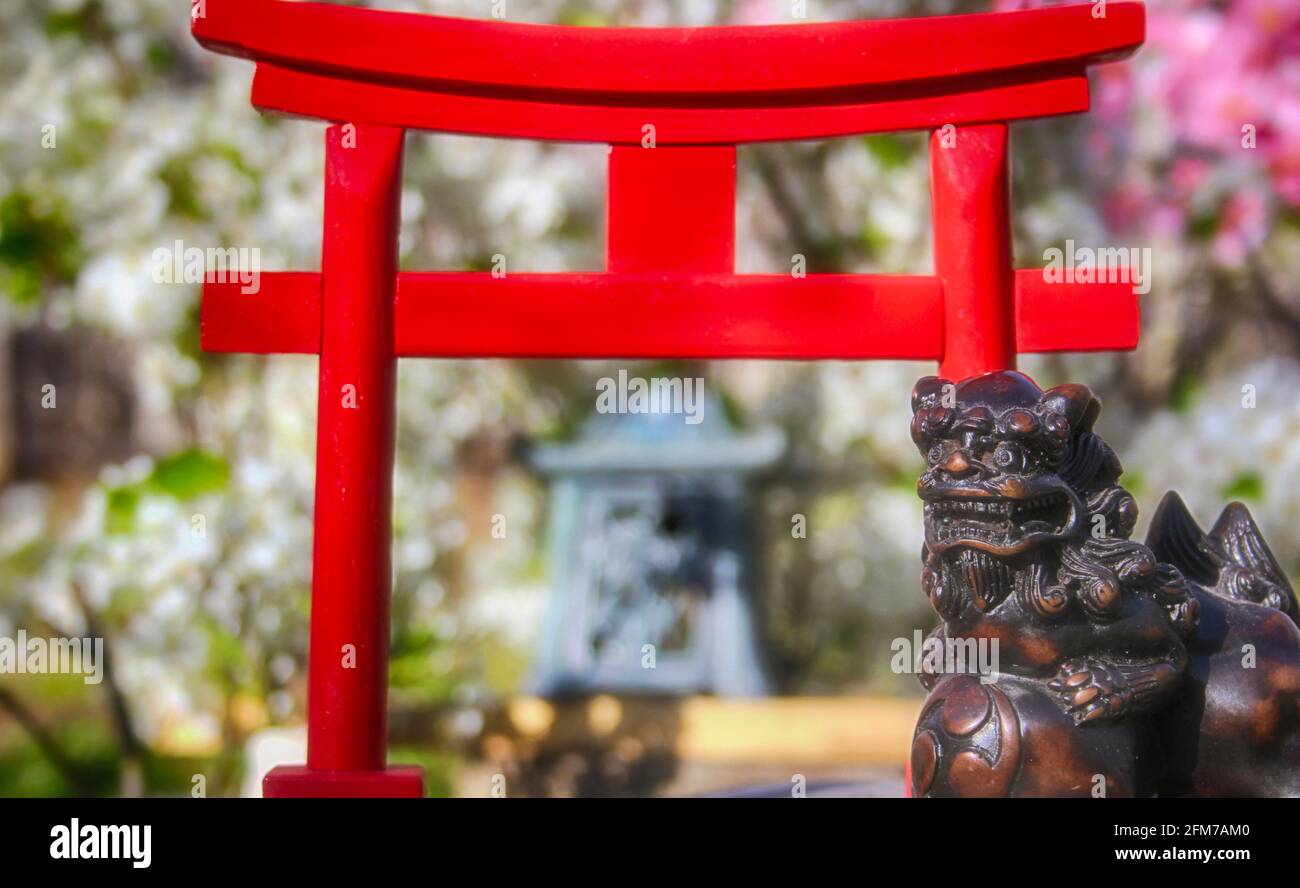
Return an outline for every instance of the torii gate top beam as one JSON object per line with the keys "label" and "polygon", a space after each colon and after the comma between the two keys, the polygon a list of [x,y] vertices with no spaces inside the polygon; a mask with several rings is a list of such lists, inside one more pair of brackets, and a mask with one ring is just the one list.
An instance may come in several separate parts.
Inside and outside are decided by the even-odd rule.
{"label": "torii gate top beam", "polygon": [[469,20],[278,0],[206,0],[204,15],[193,23],[194,36],[209,49],[257,62],[252,104],[264,110],[323,119],[492,136],[622,144],[638,144],[651,123],[659,144],[722,144],[813,138],[1012,120],[1086,111],[1088,106],[1087,66],[1128,56],[1144,41],[1144,7],[1138,2],[1109,2],[1101,19],[1086,5],[989,14],[798,25],[696,28],[589,28]]}
{"label": "torii gate top beam", "polygon": [[[396,283],[396,356],[484,357],[674,357],[826,359],[934,358],[954,377],[1013,366],[1016,352],[1132,349],[1138,336],[1137,303],[1127,283],[1045,284],[1040,270],[1011,271],[1005,132],[1007,121],[1086,110],[1088,103],[1087,65],[1129,55],[1144,37],[1143,4],[1112,0],[1098,19],[1091,5],[980,15],[784,26],[675,29],[561,27],[458,19],[280,0],[206,0],[192,30],[207,47],[256,61],[252,103],[264,110],[366,126],[610,143],[606,269],[576,274],[401,273]],[[923,128],[939,131],[950,124],[962,130],[960,151],[931,140],[937,275],[737,275],[734,271],[735,144]],[[203,300],[203,347],[214,351],[317,352],[320,347],[320,274],[269,273],[258,300],[243,298],[226,284],[209,282]],[[650,314],[657,320],[651,331],[632,321]],[[656,151],[643,151],[650,125]]]}

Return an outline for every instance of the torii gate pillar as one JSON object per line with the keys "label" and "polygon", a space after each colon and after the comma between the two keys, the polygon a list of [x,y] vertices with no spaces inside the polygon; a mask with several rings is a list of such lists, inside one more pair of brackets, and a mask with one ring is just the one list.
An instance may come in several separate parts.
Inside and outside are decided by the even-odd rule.
{"label": "torii gate pillar", "polygon": [[264,780],[264,796],[360,796],[422,797],[424,776],[418,767],[387,767],[387,697],[390,626],[392,473],[394,463],[396,366],[393,311],[396,282],[404,129],[370,125],[337,125],[327,128],[314,528],[309,663],[307,766],[275,768]]}

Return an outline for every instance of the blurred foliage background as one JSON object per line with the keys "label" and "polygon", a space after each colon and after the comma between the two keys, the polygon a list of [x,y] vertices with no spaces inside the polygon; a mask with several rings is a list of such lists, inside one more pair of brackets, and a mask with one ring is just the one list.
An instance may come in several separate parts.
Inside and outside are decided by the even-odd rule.
{"label": "blurred foliage background", "polygon": [[[207,356],[198,349],[197,285],[154,283],[150,257],[171,245],[258,247],[264,269],[318,269],[323,166],[320,125],[260,117],[247,102],[252,65],[202,51],[188,36],[189,3],[176,0],[32,0],[0,6],[0,450],[0,634],[104,635],[111,660],[107,680],[93,687],[74,676],[0,676],[0,795],[189,792],[194,772],[207,774],[209,795],[239,792],[245,744],[254,731],[303,721],[316,386],[314,357]],[[1014,128],[1013,175],[1017,264],[1042,265],[1044,249],[1064,244],[1151,247],[1154,288],[1143,298],[1144,342],[1135,354],[1026,358],[1023,368],[1044,385],[1084,380],[1107,402],[1100,429],[1119,450],[1146,515],[1166,488],[1178,488],[1204,523],[1231,497],[1247,501],[1292,576],[1300,569],[1300,410],[1300,7],[1291,0],[1150,0],[1148,43],[1135,60],[1096,74],[1093,113]],[[520,690],[546,595],[545,488],[511,457],[516,438],[567,439],[593,408],[594,380],[626,365],[594,362],[404,361],[400,369],[392,682],[394,708],[427,716],[433,740],[394,752],[429,767],[433,793],[448,792],[458,763],[455,736],[476,730],[485,703]],[[782,694],[917,693],[910,678],[889,672],[889,639],[932,625],[917,582],[921,514],[912,487],[920,462],[908,437],[908,390],[926,365],[723,362],[667,370],[701,376],[745,424],[782,426],[791,452],[759,498],[765,640]],[[408,139],[401,253],[404,268],[483,269],[501,252],[514,272],[595,269],[603,262],[603,148],[412,134]],[[739,151],[738,270],[784,272],[801,252],[811,272],[929,272],[928,163],[923,133],[743,148]],[[792,22],[793,4],[773,0],[508,0],[508,20],[591,25],[696,25]],[[983,11],[986,3],[937,0],[807,0],[808,21]],[[489,0],[397,1],[382,7],[488,19]],[[808,515],[808,539],[791,539],[791,514]],[[493,513],[509,517],[505,540],[489,534]],[[44,385],[54,384],[58,409],[41,408]],[[1255,386],[1257,407],[1243,408],[1243,385]]]}

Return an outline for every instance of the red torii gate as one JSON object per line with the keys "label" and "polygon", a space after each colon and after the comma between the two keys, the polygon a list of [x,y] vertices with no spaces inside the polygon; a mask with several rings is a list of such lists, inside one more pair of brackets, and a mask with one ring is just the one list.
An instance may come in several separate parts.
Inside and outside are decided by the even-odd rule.
{"label": "red torii gate", "polygon": [[[1088,65],[1127,57],[1144,39],[1144,6],[1136,1],[962,16],[780,26],[646,29],[560,27],[445,18],[278,0],[204,0],[195,4],[194,37],[207,48],[256,61],[251,103],[260,110],[328,120],[322,271],[263,273],[258,295],[241,294],[238,281],[204,283],[201,340],[205,351],[320,354],[318,422],[306,765],[276,768],[263,782],[266,796],[421,795],[420,769],[385,766],[396,357],[931,359],[953,380],[1014,365],[1017,352],[1132,349],[1139,338],[1138,306],[1130,283],[1046,284],[1041,270],[1012,268],[1008,172],[1008,122],[1088,110]],[[407,128],[477,135],[609,144],[606,270],[601,273],[507,274],[397,271],[398,220],[404,133]],[[930,129],[935,275],[737,275],[734,271],[735,146],[739,143]],[[356,663],[343,667],[348,644]]]}

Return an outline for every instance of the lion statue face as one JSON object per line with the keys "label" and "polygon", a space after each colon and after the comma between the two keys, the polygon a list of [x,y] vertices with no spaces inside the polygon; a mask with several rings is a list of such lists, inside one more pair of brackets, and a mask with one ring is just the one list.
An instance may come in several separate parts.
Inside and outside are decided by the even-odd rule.
{"label": "lion statue face", "polygon": [[[1091,506],[1086,499],[1091,490],[1113,485],[1120,468],[1112,453],[1090,431],[1101,405],[1084,385],[1065,385],[1043,392],[1027,375],[1005,370],[955,383],[934,376],[921,379],[913,390],[911,436],[928,465],[916,485],[924,506],[927,548],[937,555],[962,547],[1001,557],[1016,556],[1044,543],[1062,541],[1086,532]],[[1107,527],[1108,534],[1125,535],[1129,527]]]}

